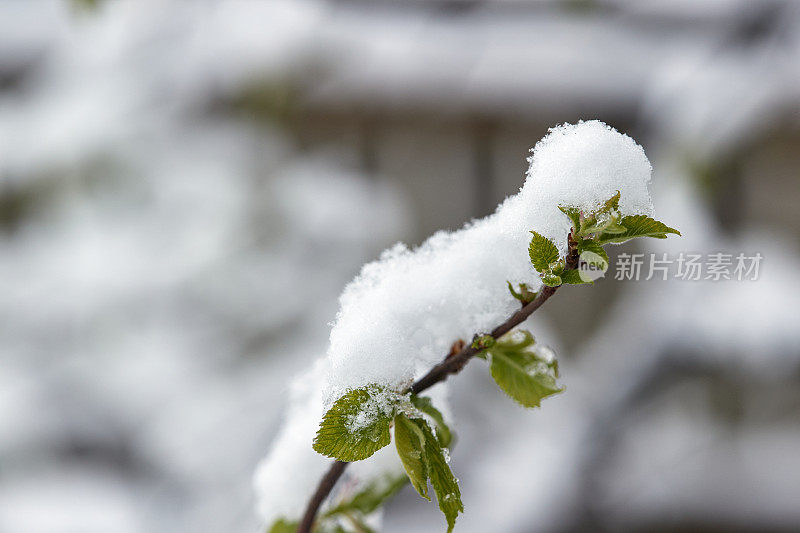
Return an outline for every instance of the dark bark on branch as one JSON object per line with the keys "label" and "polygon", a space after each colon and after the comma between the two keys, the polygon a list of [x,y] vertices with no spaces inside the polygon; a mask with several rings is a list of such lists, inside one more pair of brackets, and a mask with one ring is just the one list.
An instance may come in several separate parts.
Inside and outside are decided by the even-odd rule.
{"label": "dark bark on branch", "polygon": [[298,533],[302,532],[309,533],[313,525],[317,512],[319,508],[332,490],[338,480],[344,472],[349,463],[337,460],[332,463],[328,471],[322,479],[318,487],[309,503],[305,514],[298,527]]}
{"label": "dark bark on branch", "polygon": [[[448,354],[443,361],[435,366],[425,375],[414,383],[409,389],[410,393],[417,394],[448,378],[452,374],[460,372],[469,360],[482,350],[469,344],[463,347],[457,354]],[[319,508],[330,493],[349,463],[338,461],[333,462],[328,470],[310,501],[296,533],[310,533]],[[496,339],[507,333],[523,322],[538,309],[557,291],[559,287],[542,286],[536,298],[524,306],[505,321],[490,332],[491,336]],[[568,238],[569,247],[566,258],[566,270],[577,269],[579,258],[571,232]]]}

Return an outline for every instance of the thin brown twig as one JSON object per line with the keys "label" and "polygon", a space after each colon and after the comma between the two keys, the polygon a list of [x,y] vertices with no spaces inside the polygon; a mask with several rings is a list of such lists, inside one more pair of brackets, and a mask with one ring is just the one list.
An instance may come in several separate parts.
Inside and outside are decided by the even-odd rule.
{"label": "thin brown twig", "polygon": [[[446,379],[451,375],[460,372],[469,360],[480,352],[482,349],[468,343],[456,354],[449,353],[443,361],[435,366],[409,388],[409,392],[417,394]],[[308,504],[304,515],[297,529],[297,533],[310,533],[318,511],[320,507],[344,472],[349,463],[336,460],[331,465]],[[507,333],[523,322],[538,309],[556,292],[559,287],[543,286],[534,300],[524,306],[500,325],[493,329],[489,335],[496,339]],[[575,241],[571,232],[568,238],[568,250],[566,258],[566,270],[573,270],[577,268],[579,259]]]}

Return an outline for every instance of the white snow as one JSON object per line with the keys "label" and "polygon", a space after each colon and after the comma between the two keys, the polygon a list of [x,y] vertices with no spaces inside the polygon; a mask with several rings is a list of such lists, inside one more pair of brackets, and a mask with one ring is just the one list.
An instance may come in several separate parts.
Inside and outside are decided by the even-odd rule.
{"label": "white snow", "polygon": [[278,435],[274,440],[270,452],[257,468],[254,481],[259,513],[266,524],[270,525],[279,518],[299,519],[310,496],[329,465],[330,459],[316,453],[312,447],[312,440],[324,412],[319,384],[321,375],[324,370],[325,360],[319,360],[309,373],[298,376],[293,382],[283,424]]}
{"label": "white snow", "polygon": [[378,261],[365,265],[359,275],[345,289],[340,299],[340,309],[331,332],[328,354],[330,365],[325,402],[330,403],[349,389],[376,383],[399,391],[440,361],[456,339],[470,340],[475,333],[487,332],[507,318],[519,304],[507,293],[506,281],[527,283],[535,288],[540,284],[528,256],[529,230],[535,230],[553,240],[564,251],[570,226],[569,219],[557,209],[560,204],[592,210],[620,190],[620,209],[623,215],[654,213],[648,189],[651,166],[641,147],[628,137],[596,120],[554,127],[534,148],[526,181],[518,194],[506,199],[491,216],[470,223],[457,232],[438,232],[413,252],[401,243],[386,251]]}
{"label": "white snow", "polygon": [[[362,405],[361,409],[355,414],[349,416],[346,421],[345,426],[348,432],[353,432],[360,431],[374,424],[382,417],[388,417],[392,416],[394,406],[403,400],[405,396],[395,392],[376,388],[371,390],[370,396]],[[377,441],[377,436],[373,439]]]}

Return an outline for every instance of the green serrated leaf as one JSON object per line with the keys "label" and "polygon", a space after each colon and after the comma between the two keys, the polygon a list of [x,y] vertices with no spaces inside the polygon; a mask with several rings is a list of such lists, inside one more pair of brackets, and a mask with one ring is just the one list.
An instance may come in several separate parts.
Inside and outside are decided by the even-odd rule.
{"label": "green serrated leaf", "polygon": [[559,205],[558,208],[565,214],[569,217],[572,223],[572,226],[576,233],[580,230],[580,209],[573,207],[563,206]]}
{"label": "green serrated leaf", "polygon": [[430,500],[427,483],[428,474],[425,456],[425,436],[417,420],[413,420],[402,414],[397,414],[395,418],[395,441],[398,454],[412,485],[422,497]]}
{"label": "green serrated leaf", "polygon": [[559,261],[559,250],[553,242],[535,231],[531,231],[533,236],[529,246],[529,256],[534,267],[538,272],[543,273],[548,270],[550,264]]}
{"label": "green serrated leaf", "polygon": [[394,405],[386,404],[387,391],[374,385],[351,390],[337,400],[324,416],[312,447],[319,453],[343,461],[350,462],[365,459],[390,443],[390,428],[394,412]]}
{"label": "green serrated leaf", "polygon": [[290,522],[284,519],[278,519],[268,530],[267,528],[267,533],[296,533],[299,523],[297,522]]}
{"label": "green serrated leaf", "polygon": [[564,273],[561,277],[563,284],[577,285],[586,284],[594,284],[594,281],[590,280],[584,280],[580,275],[579,271],[575,270],[571,270]]}
{"label": "green serrated leaf", "polygon": [[418,409],[432,418],[435,424],[437,437],[442,447],[448,447],[452,440],[452,434],[449,428],[445,422],[442,414],[438,409],[434,407],[430,398],[422,396],[412,395],[411,398],[412,404]]}
{"label": "green serrated leaf", "polygon": [[404,474],[397,476],[387,476],[372,482],[351,497],[341,502],[333,508],[327,511],[324,515],[326,517],[347,513],[356,512],[367,515],[373,512],[393,496],[407,484],[409,480]]}
{"label": "green serrated leaf", "polygon": [[507,393],[510,397],[525,407],[539,407],[542,399],[565,390],[556,385],[556,373],[553,363],[540,356],[533,347],[534,343],[533,338],[528,331],[516,331],[508,334],[496,342],[494,346],[487,350],[490,356],[490,368],[492,376],[503,391]]}
{"label": "green serrated leaf", "polygon": [[429,477],[437,497],[438,506],[445,516],[448,524],[448,533],[453,530],[458,513],[464,510],[458,483],[449,466],[443,450],[434,436],[430,427],[424,420],[417,420],[418,425],[425,435],[425,455]]}
{"label": "green serrated leaf", "polygon": [[645,215],[633,215],[622,218],[619,224],[625,228],[625,233],[613,234],[605,232],[599,236],[598,242],[602,244],[609,243],[621,243],[636,237],[641,237],[666,238],[667,234],[672,234],[681,235],[679,231],[668,226]]}
{"label": "green serrated leaf", "polygon": [[529,303],[535,299],[538,293],[530,290],[527,285],[528,284],[522,283],[519,284],[519,292],[515,291],[510,281],[507,281],[508,287],[510,292],[514,298],[525,304]]}
{"label": "green serrated leaf", "polygon": [[560,276],[555,274],[551,272],[545,272],[541,277],[543,284],[550,287],[556,287],[562,285],[562,280]]}

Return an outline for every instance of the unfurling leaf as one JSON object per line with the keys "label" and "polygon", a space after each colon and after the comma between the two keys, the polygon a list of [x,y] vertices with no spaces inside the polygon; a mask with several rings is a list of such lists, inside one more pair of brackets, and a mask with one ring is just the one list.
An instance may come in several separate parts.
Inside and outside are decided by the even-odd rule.
{"label": "unfurling leaf", "polygon": [[623,217],[618,224],[626,230],[620,233],[614,233],[606,231],[601,234],[597,241],[599,244],[612,243],[621,243],[636,237],[641,237],[666,238],[667,234],[672,234],[681,235],[679,231],[649,217],[644,215],[634,215]]}
{"label": "unfurling leaf", "polygon": [[441,446],[446,448],[450,445],[452,438],[452,434],[449,428],[445,422],[442,413],[436,408],[433,405],[430,398],[422,396],[412,395],[411,398],[412,403],[418,410],[431,417],[435,424],[437,437]]}
{"label": "unfurling leaf", "polygon": [[413,486],[422,497],[430,500],[427,483],[428,476],[427,465],[425,457],[425,435],[420,427],[419,419],[411,419],[403,414],[397,414],[394,419],[395,427],[394,431],[396,448],[400,459]]}
{"label": "unfurling leaf", "polygon": [[534,267],[538,272],[543,273],[549,270],[550,264],[559,261],[559,250],[553,242],[535,231],[530,231],[533,235],[529,247],[529,256]]}
{"label": "unfurling leaf", "polygon": [[575,207],[562,206],[560,205],[557,207],[565,214],[569,217],[572,223],[572,227],[576,233],[580,231],[581,224],[580,220],[581,210]]}
{"label": "unfurling leaf", "polygon": [[620,218],[618,212],[613,212],[611,213],[599,213],[595,216],[590,217],[581,228],[579,235],[583,236],[591,234],[601,233],[606,231],[615,232],[619,230],[618,226]]}
{"label": "unfurling leaf", "polygon": [[601,207],[594,211],[587,214],[581,222],[581,226],[577,233],[580,237],[592,234],[599,234],[605,232],[610,233],[618,233],[625,230],[619,224],[621,217],[619,210],[620,191],[617,191],[613,196],[603,203]]}
{"label": "unfurling leaf", "polygon": [[400,396],[376,386],[369,386],[351,390],[337,400],[324,416],[312,447],[319,453],[339,460],[349,462],[365,459],[390,443],[390,428],[395,408]]}
{"label": "unfurling leaf", "polygon": [[619,201],[622,193],[618,190],[615,194],[605,202],[603,206],[600,210],[600,212],[611,212],[619,209]]}
{"label": "unfurling leaf", "polygon": [[505,335],[490,348],[486,350],[489,355],[491,374],[501,389],[517,402],[526,407],[538,407],[542,399],[565,390],[556,385],[557,367],[554,360],[542,349],[537,349],[533,336],[527,331],[516,331]]}
{"label": "unfurling leaf", "polygon": [[544,285],[551,287],[556,287],[562,285],[562,280],[560,276],[555,274],[551,272],[547,272],[541,276],[542,281]]}
{"label": "unfurling leaf", "polygon": [[510,292],[514,298],[518,300],[524,305],[533,301],[536,297],[538,293],[530,290],[527,285],[528,284],[522,283],[519,284],[519,292],[515,291],[510,281],[507,281],[508,287]]}

